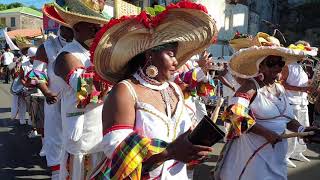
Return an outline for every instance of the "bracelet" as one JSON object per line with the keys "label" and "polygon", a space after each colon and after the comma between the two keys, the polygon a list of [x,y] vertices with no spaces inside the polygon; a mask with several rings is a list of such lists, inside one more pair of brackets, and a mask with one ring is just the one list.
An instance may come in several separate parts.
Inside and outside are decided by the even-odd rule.
{"label": "bracelet", "polygon": [[304,132],[305,128],[305,127],[301,125],[298,129],[298,133],[303,132]]}

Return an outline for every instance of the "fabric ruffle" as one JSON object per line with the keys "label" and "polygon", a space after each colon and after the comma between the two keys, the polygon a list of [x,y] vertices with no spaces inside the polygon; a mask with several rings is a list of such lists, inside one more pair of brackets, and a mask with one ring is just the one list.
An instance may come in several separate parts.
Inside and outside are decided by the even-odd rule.
{"label": "fabric ruffle", "polygon": [[[255,120],[253,115],[248,107],[239,102],[239,103],[232,104],[222,115],[222,120],[226,122],[231,123],[231,125],[227,135],[227,139],[234,139],[238,137],[242,134],[246,132],[255,124]],[[249,96],[244,93],[239,93],[235,95],[236,98],[245,99],[249,101]]]}
{"label": "fabric ruffle", "polygon": [[101,103],[102,101],[100,98],[101,91],[97,91],[97,90],[94,84],[94,73],[84,73],[78,78],[77,93],[77,98],[78,102],[77,104],[77,108],[82,108],[86,107],[89,103],[93,103],[98,104],[96,103]]}
{"label": "fabric ruffle", "polygon": [[181,73],[175,80],[178,84],[182,82],[186,84],[187,84],[187,88],[184,91],[184,98],[187,99],[192,96],[192,97],[201,96],[215,96],[215,85],[214,80],[210,78],[207,82],[205,82],[201,80],[199,82],[199,74],[197,70],[197,68],[196,68],[187,72]]}
{"label": "fabric ruffle", "polygon": [[43,83],[48,84],[48,77],[46,72],[42,71],[39,71],[34,69],[32,70],[31,71],[27,73],[26,78],[31,79],[31,84],[34,85],[40,84]]}
{"label": "fabric ruffle", "polygon": [[67,75],[66,79],[67,84],[71,86],[76,92],[77,102],[76,107],[80,109],[85,107],[90,103],[95,103],[95,104],[104,102],[102,100],[104,94],[103,92],[107,90],[108,90],[108,84],[107,84],[100,79],[95,72],[93,67],[87,67],[89,68],[82,67],[78,67],[78,68],[71,70]]}

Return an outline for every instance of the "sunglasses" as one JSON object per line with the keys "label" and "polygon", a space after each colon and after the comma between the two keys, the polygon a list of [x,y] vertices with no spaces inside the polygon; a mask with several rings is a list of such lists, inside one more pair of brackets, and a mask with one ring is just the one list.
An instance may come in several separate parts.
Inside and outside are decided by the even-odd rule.
{"label": "sunglasses", "polygon": [[282,58],[269,58],[267,59],[266,59],[265,63],[268,68],[272,68],[276,66],[281,67],[279,68],[283,68],[285,65],[285,61],[282,60]]}

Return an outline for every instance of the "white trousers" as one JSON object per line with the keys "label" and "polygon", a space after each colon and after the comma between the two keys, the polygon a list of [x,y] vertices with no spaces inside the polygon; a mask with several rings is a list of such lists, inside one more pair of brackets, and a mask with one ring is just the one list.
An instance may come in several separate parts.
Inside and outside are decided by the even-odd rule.
{"label": "white trousers", "polygon": [[[286,158],[290,158],[293,155],[300,154],[298,153],[303,153],[307,148],[305,144],[302,139],[294,138],[289,138],[288,141],[288,151],[286,157]],[[308,109],[307,105],[291,105],[294,114],[297,119],[301,125],[305,126],[305,127],[309,126],[309,120]]]}
{"label": "white trousers", "polygon": [[[13,96],[12,100],[11,113],[11,119],[15,119],[17,116],[18,115],[20,122],[20,124],[26,124],[26,118],[25,120],[27,108],[27,101],[22,96],[14,95]],[[31,121],[28,120],[28,122],[31,126]]]}
{"label": "white trousers", "polygon": [[[84,180],[88,179],[87,175],[90,175],[91,171],[98,166],[99,163],[103,160],[104,154],[103,152],[94,153],[86,155],[79,154],[77,155],[69,154],[68,152],[64,151],[63,153],[63,157],[60,166],[59,180],[66,180],[67,178],[71,180]],[[89,156],[88,157],[89,162],[85,162],[85,156]],[[85,167],[85,163],[86,164],[89,163],[89,167]]]}
{"label": "white trousers", "polygon": [[45,108],[44,109],[45,116],[44,125],[44,140],[43,147],[46,154],[47,165],[50,167],[51,166],[59,165],[61,161],[62,145],[62,128],[61,107],[61,103],[59,100],[57,103],[51,104],[44,103]]}

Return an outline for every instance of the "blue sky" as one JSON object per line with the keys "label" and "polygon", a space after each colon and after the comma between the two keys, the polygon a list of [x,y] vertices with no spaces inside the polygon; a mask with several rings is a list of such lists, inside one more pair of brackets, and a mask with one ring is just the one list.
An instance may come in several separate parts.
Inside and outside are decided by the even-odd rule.
{"label": "blue sky", "polygon": [[37,8],[41,8],[42,7],[44,3],[52,2],[55,0],[0,0],[0,4],[8,4],[16,2],[22,3],[26,5],[27,6],[33,5],[37,7]]}

